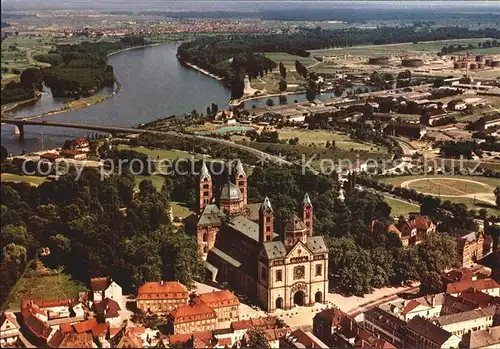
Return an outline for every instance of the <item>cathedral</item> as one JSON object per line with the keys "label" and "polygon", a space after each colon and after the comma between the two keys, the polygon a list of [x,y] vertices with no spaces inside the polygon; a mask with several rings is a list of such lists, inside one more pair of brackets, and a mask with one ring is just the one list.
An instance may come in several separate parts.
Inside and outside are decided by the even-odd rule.
{"label": "cathedral", "polygon": [[230,178],[221,188],[216,201],[212,178],[204,162],[202,166],[199,182],[199,211],[186,219],[186,230],[196,235],[197,245],[205,260],[206,268],[215,282],[226,283],[239,292],[246,295],[270,313],[277,309],[289,309],[295,306],[307,306],[316,303],[325,303],[328,290],[328,250],[322,236],[313,236],[313,207],[307,192],[304,197],[300,217],[294,213],[284,224],[282,234],[275,233],[274,224],[274,210],[267,196],[261,204],[247,204],[247,177],[242,164],[238,161]]}

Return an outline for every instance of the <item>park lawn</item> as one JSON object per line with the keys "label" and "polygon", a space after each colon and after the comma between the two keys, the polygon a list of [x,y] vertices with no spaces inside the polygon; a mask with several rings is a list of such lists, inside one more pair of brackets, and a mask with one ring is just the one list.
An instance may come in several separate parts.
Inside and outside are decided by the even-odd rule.
{"label": "park lawn", "polygon": [[1,173],[0,176],[2,182],[25,182],[35,186],[37,186],[41,184],[46,181],[46,177],[28,176],[15,174],[5,173]]}
{"label": "park lawn", "polygon": [[172,213],[174,217],[179,217],[183,219],[189,216],[192,212],[184,203],[174,201],[170,203],[172,208]]}
{"label": "park lawn", "polygon": [[314,59],[307,57],[302,57],[282,52],[278,52],[276,53],[264,53],[264,56],[272,60],[277,64],[281,62],[284,64],[287,71],[295,71],[295,61],[297,60],[302,63],[306,67],[307,67],[316,63]]}
{"label": "park lawn", "polygon": [[79,292],[86,292],[88,290],[83,283],[73,280],[70,275],[69,275],[61,271],[51,275],[43,275],[37,272],[31,272],[24,276],[22,280],[19,281],[19,285],[12,295],[9,303],[5,305],[6,310],[12,311],[16,311],[20,310],[20,303],[22,299],[41,299],[48,300],[52,299],[73,298],[77,296]]}
{"label": "park lawn", "polygon": [[485,187],[478,183],[473,183],[461,181],[458,179],[446,179],[434,179],[424,180],[410,184],[409,187],[416,190],[420,192],[429,193],[433,195],[443,196],[452,195],[460,195],[469,194],[484,193],[489,191],[487,186]]}
{"label": "park lawn", "polygon": [[154,160],[158,159],[162,159],[175,160],[181,158],[189,159],[193,156],[196,158],[203,158],[202,154],[192,154],[186,151],[179,150],[175,149],[165,149],[155,148],[153,149],[141,146],[117,145],[117,149],[122,150],[131,150],[151,156]]}
{"label": "park lawn", "polygon": [[[486,209],[489,214],[492,215],[500,215],[500,209],[494,207],[490,204],[486,202],[481,201],[481,200],[477,198],[474,202],[474,198],[464,197],[449,197],[443,196],[440,198],[442,202],[448,200],[455,203],[462,203],[466,205],[471,209],[475,209],[477,211],[481,209]],[[484,202],[484,206],[480,204]]]}
{"label": "park lawn", "polygon": [[364,143],[353,140],[346,134],[322,130],[310,130],[290,128],[283,128],[278,131],[280,140],[288,140],[296,137],[299,138],[299,144],[304,146],[315,145],[319,147],[325,147],[327,141],[335,140],[335,146],[342,150],[367,151],[371,152],[386,153],[387,148],[368,143]]}
{"label": "park lawn", "polygon": [[419,206],[410,204],[396,199],[385,196],[384,195],[384,200],[391,208],[391,215],[394,217],[398,217],[402,215],[407,216],[409,213],[414,212],[419,212],[420,210]]}

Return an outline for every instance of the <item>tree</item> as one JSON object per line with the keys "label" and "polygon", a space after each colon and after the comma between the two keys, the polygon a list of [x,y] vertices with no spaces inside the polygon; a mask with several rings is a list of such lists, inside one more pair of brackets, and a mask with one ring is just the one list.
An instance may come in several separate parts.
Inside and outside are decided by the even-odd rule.
{"label": "tree", "polygon": [[285,79],[280,79],[279,84],[279,89],[282,93],[283,92],[287,90],[287,83]]}
{"label": "tree", "polygon": [[498,186],[494,191],[494,193],[496,197],[496,203],[497,207],[500,207],[500,186]]}
{"label": "tree", "polygon": [[253,348],[257,348],[261,349],[266,348],[270,348],[270,346],[267,340],[264,332],[260,329],[250,329],[247,333],[248,337],[248,341],[245,346],[246,347]]}
{"label": "tree", "polygon": [[0,149],[0,162],[2,163],[6,162],[6,161],[8,157],[8,153],[7,149],[3,146],[1,146]]}
{"label": "tree", "polygon": [[42,75],[39,69],[38,68],[28,67],[30,68],[26,68],[21,74],[20,77],[20,81],[22,86],[27,89],[32,89],[34,88],[41,89],[42,81]]}

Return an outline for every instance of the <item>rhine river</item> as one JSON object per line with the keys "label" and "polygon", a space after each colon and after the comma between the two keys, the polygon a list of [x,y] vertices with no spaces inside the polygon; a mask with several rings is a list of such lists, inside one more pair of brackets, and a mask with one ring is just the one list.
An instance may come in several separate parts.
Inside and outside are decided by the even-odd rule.
{"label": "rhine river", "polygon": [[[121,91],[97,104],[84,108],[41,118],[46,120],[64,122],[73,122],[130,127],[173,115],[180,116],[195,109],[199,112],[205,113],[207,107],[216,102],[220,109],[226,108],[230,97],[230,91],[219,82],[193,69],[183,66],[176,58],[178,44],[165,44],[161,45],[120,52],[109,57],[108,61],[114,68],[115,75],[121,85]],[[65,128],[25,126],[25,140],[20,142],[14,132],[14,126],[4,125],[1,129],[1,143],[11,154],[18,154],[23,151],[30,152],[62,146],[65,140],[89,135],[92,131],[76,130]],[[8,116],[20,118],[60,109],[67,100],[53,98],[48,89],[35,105],[21,109]],[[250,108],[254,105],[264,107],[268,97],[262,99],[247,101],[245,107]],[[288,103],[305,100],[305,95],[287,95]],[[112,92],[111,87],[98,92],[98,94],[108,94]],[[320,98],[331,98],[332,94],[322,94]],[[278,98],[273,96],[274,103],[278,105]]]}

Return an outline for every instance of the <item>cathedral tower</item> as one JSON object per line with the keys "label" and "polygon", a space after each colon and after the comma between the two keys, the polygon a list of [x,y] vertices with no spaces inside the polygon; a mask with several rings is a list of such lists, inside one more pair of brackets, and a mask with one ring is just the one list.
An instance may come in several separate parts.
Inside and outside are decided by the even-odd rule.
{"label": "cathedral tower", "polygon": [[204,207],[211,203],[212,199],[212,178],[210,174],[206,165],[205,161],[203,161],[201,170],[200,174],[199,191],[199,212],[201,213]]}
{"label": "cathedral tower", "polygon": [[242,164],[240,160],[238,158],[236,166],[235,178],[235,182],[238,187],[239,188],[243,198],[243,205],[246,206],[247,202],[247,176],[245,172]]}
{"label": "cathedral tower", "polygon": [[259,243],[269,242],[273,240],[274,234],[274,212],[271,205],[270,201],[268,197],[266,197],[260,207],[259,214]]}
{"label": "cathedral tower", "polygon": [[303,203],[302,210],[302,219],[307,229],[307,236],[312,236],[313,234],[313,207],[310,199],[308,194],[306,193],[303,200],[302,205]]}

